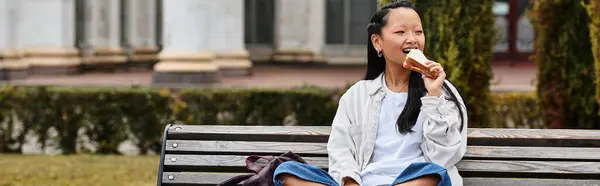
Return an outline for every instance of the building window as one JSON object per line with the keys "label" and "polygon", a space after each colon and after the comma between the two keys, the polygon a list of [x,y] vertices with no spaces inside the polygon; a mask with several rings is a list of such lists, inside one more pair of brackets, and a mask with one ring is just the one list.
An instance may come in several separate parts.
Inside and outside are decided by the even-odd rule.
{"label": "building window", "polygon": [[373,0],[327,0],[326,7],[326,40],[327,44],[348,44],[361,45],[366,44],[368,40],[367,31],[366,29],[371,17],[377,10],[377,1]]}
{"label": "building window", "polygon": [[516,47],[518,52],[533,52],[534,48],[535,38],[535,30],[529,17],[527,11],[531,10],[532,4],[527,0],[519,0],[518,4],[519,12],[519,17],[517,25],[517,34]]}
{"label": "building window", "polygon": [[86,33],[85,35],[86,29],[86,18],[85,9],[86,5],[84,0],[76,0],[74,1],[75,21],[75,44],[74,42],[75,47],[81,51],[82,51],[87,48]]}
{"label": "building window", "polygon": [[509,24],[508,15],[510,11],[510,6],[508,0],[496,0],[494,3],[492,10],[496,18],[496,27],[499,33],[498,32],[500,39],[498,42],[494,47],[494,52],[508,52],[509,48]]}
{"label": "building window", "polygon": [[274,16],[275,18],[274,0],[245,0],[244,6],[245,12],[244,18],[245,28],[245,44],[255,44],[272,45],[274,41]]}

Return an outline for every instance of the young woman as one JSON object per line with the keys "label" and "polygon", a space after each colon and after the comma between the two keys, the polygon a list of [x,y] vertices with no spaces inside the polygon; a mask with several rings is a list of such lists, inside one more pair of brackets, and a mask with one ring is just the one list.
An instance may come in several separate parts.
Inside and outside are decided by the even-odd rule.
{"label": "young woman", "polygon": [[367,72],[364,79],[352,86],[340,99],[338,109],[332,124],[332,129],[327,147],[329,158],[329,173],[314,166],[292,162],[283,163],[275,170],[274,181],[276,185],[340,185],[344,186],[351,185],[377,186],[382,185],[434,185],[443,186],[450,185],[459,186],[463,185],[455,164],[461,160],[466,151],[467,111],[460,94],[452,84],[445,79],[446,75],[441,65],[432,61],[425,63],[431,70],[438,71],[439,75],[435,80],[411,70],[412,66],[404,64],[406,55],[410,49],[424,49],[425,37],[420,18],[410,2],[401,1],[388,4],[375,13],[368,26],[369,39]]}

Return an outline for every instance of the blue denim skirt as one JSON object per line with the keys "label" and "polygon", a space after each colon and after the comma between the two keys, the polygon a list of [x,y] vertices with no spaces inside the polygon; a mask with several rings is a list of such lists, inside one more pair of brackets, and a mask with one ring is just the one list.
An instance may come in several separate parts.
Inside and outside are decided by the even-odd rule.
{"label": "blue denim skirt", "polygon": [[[339,186],[339,184],[324,170],[312,165],[299,163],[294,161],[289,161],[281,164],[277,167],[274,173],[274,182],[275,186],[283,186],[283,182],[277,179],[279,175],[285,173],[296,176],[301,179],[330,186]],[[438,186],[452,186],[451,181],[446,169],[433,163],[427,162],[420,163],[414,163],[410,165],[399,175],[391,185],[401,184],[419,177],[427,175],[439,175],[441,179]]]}

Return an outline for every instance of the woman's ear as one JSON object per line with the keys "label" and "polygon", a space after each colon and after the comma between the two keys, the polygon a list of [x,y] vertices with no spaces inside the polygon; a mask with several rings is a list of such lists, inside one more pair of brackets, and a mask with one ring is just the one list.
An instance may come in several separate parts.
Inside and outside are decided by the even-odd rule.
{"label": "woman's ear", "polygon": [[371,38],[371,42],[372,42],[374,47],[378,53],[381,52],[382,52],[382,50],[381,37],[377,34],[372,34],[370,40]]}

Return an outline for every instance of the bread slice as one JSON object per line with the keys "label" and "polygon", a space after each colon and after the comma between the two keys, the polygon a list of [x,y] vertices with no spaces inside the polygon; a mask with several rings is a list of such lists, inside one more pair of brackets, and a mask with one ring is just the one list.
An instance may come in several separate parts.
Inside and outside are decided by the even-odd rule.
{"label": "bread slice", "polygon": [[428,60],[424,54],[418,49],[413,49],[407,54],[405,63],[409,64],[414,67],[411,70],[418,72],[422,74],[431,78],[436,79],[439,75],[437,71],[431,71],[425,66],[425,62],[428,61]]}

